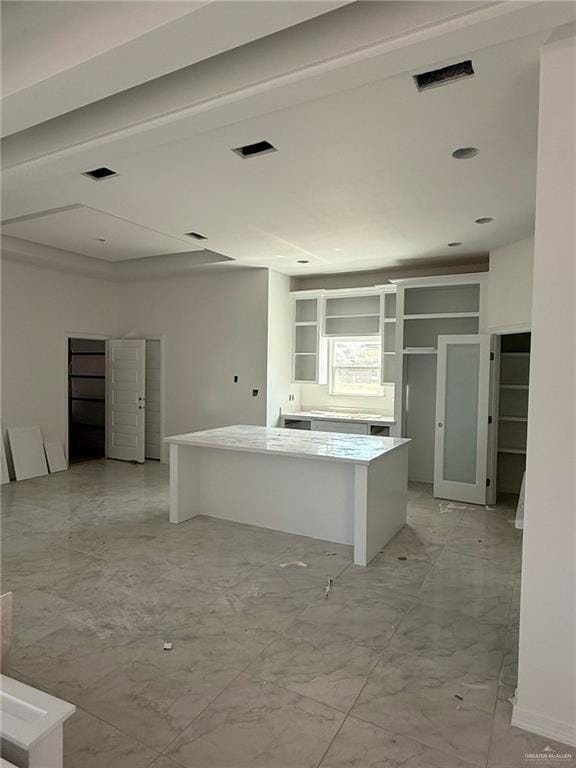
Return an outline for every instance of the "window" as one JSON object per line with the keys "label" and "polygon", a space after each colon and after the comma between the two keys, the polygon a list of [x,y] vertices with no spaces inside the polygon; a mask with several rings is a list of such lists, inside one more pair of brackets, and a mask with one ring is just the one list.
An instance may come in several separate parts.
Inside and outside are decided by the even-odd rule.
{"label": "window", "polygon": [[330,339],[330,362],[329,393],[333,395],[364,396],[376,396],[385,394],[381,381],[381,342],[380,337],[372,337],[336,338]]}

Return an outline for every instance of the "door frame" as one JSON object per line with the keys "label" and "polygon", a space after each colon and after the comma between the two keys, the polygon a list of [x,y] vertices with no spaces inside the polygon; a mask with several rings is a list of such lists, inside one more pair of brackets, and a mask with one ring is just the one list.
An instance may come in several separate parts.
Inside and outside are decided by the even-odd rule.
{"label": "door frame", "polygon": [[[106,341],[120,337],[116,335],[65,331],[64,336],[64,384],[63,388],[64,394],[65,432],[64,450],[67,464],[69,467],[69,395],[68,362],[69,338],[101,340]],[[166,345],[166,334],[161,335],[144,335],[138,338],[160,340],[160,417],[161,463],[169,464],[169,447],[164,443],[165,431],[166,363],[165,349]],[[107,392],[105,398],[105,408],[106,406]]]}
{"label": "door frame", "polygon": [[[109,335],[82,333],[75,333],[66,331],[64,335],[65,351],[65,364],[64,368],[65,372],[64,398],[65,408],[65,433],[64,450],[67,466],[70,467],[69,446],[69,429],[70,425],[69,412],[69,387],[68,366],[69,344],[69,339],[81,339],[102,340],[106,342],[110,337]],[[106,406],[106,391],[105,393],[105,408]]]}
{"label": "door frame", "polygon": [[166,391],[166,334],[160,335],[144,335],[145,340],[152,340],[160,342],[160,463],[169,464],[169,447],[164,441],[165,437]]}
{"label": "door frame", "polygon": [[[488,475],[488,451],[490,400],[490,364],[491,338],[490,334],[462,334],[458,335],[440,335],[438,339],[437,382],[435,424],[434,489],[434,497],[445,498],[467,503],[485,505],[487,494],[486,479]],[[447,347],[452,344],[478,344],[480,352],[480,365],[478,385],[477,444],[476,463],[476,484],[471,484],[444,480],[442,474],[443,465],[446,386],[445,372],[447,359]],[[444,494],[438,492],[441,484],[445,486],[444,490],[449,492]],[[488,356],[488,365],[482,365],[482,358]],[[453,489],[447,488],[446,485],[453,485]]]}

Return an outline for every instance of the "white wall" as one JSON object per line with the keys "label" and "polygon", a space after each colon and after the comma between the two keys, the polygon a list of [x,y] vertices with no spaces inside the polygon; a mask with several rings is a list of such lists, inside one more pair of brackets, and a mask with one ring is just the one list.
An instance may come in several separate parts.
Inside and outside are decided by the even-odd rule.
{"label": "white wall", "polygon": [[67,436],[67,370],[68,364],[67,335],[108,335],[118,332],[117,303],[118,287],[112,282],[90,277],[76,275],[21,263],[5,257],[2,262],[2,424],[4,430],[11,426],[40,425],[45,438],[58,439],[66,446]]}
{"label": "white wall", "polygon": [[[267,300],[268,292],[268,270],[235,270],[218,273],[211,272],[165,279],[134,281],[122,285],[119,318],[120,325],[135,336],[165,336],[166,369],[165,374],[166,435],[199,430],[240,423],[262,425],[266,423]],[[259,389],[258,397],[252,397],[252,389]],[[239,382],[234,384],[233,376],[238,374]]]}
{"label": "white wall", "polygon": [[530,390],[528,432],[518,691],[513,718],[514,724],[576,746],[576,406],[576,232],[574,226],[574,212],[576,208],[576,127],[575,92],[576,30],[572,27],[567,36],[544,46],[541,53],[539,140],[538,156]]}
{"label": "white wall", "polygon": [[[291,279],[287,276],[274,271],[269,271],[268,276],[268,362],[267,395],[267,426],[278,426],[281,407],[296,410],[300,407],[300,386],[291,382],[292,372],[292,302],[290,294]],[[295,396],[293,400],[288,400],[291,395]]]}
{"label": "white wall", "polygon": [[530,238],[516,242],[490,252],[490,265],[488,287],[488,332],[516,331],[531,330],[533,276],[534,239]]}

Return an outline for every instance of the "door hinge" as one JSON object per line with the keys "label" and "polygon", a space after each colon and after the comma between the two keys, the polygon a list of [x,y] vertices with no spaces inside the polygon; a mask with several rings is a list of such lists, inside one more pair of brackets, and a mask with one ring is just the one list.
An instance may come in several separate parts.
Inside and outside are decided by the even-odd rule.
{"label": "door hinge", "polygon": [[489,415],[488,418],[488,424],[492,424],[493,423],[493,419],[491,415]]}
{"label": "door hinge", "polygon": [[491,483],[491,482],[490,478],[487,478],[486,481],[486,487],[490,487]]}

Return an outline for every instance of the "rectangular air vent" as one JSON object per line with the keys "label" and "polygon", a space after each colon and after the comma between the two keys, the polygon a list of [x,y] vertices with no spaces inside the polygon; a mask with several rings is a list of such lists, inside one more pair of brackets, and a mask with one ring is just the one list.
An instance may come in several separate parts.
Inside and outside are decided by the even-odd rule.
{"label": "rectangular air vent", "polygon": [[207,237],[199,233],[195,232],[189,232],[184,234],[188,235],[187,236],[197,240],[205,240],[208,238]]}
{"label": "rectangular air vent", "polygon": [[235,147],[232,151],[241,157],[246,159],[276,151],[278,150],[269,142],[265,140],[236,148]]}
{"label": "rectangular air vent", "polygon": [[419,91],[447,84],[463,78],[473,76],[474,71],[471,59],[448,66],[415,75],[414,80]]}
{"label": "rectangular air vent", "polygon": [[113,177],[119,174],[115,171],[106,167],[101,167],[85,172],[82,175],[97,181]]}

